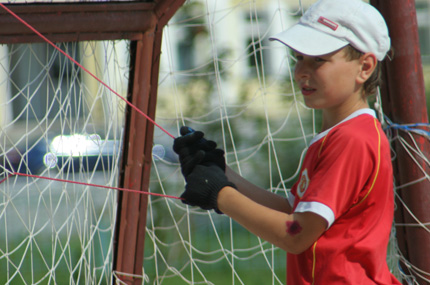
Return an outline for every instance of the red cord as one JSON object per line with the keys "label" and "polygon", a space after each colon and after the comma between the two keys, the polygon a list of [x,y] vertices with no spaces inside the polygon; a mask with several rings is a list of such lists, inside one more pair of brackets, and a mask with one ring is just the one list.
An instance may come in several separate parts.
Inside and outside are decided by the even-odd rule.
{"label": "red cord", "polygon": [[130,102],[124,98],[118,93],[100,79],[79,63],[69,55],[58,47],[51,41],[43,35],[33,27],[4,5],[4,4],[0,3],[0,6],[4,9],[14,17],[30,29],[49,44],[56,49],[70,60],[79,67],[86,72],[113,93],[128,104],[131,107],[135,110],[168,135],[173,139],[176,138],[165,129],[144,113]]}
{"label": "red cord", "polygon": [[59,182],[69,183],[87,186],[102,188],[106,189],[110,189],[127,192],[149,195],[162,197],[182,200],[182,198],[174,196],[155,193],[138,190],[108,186],[106,186],[95,184],[74,181],[56,178],[27,174],[14,172],[10,174],[5,178],[0,181],[0,185],[1,184],[11,177],[14,176],[20,176],[49,180]]}
{"label": "red cord", "polygon": [[[65,56],[75,64],[95,79],[113,93],[128,104],[132,108],[169,136],[174,139],[175,137],[171,134],[165,129],[144,113],[130,102],[124,98],[109,86],[83,66],[74,59],[69,55],[58,47],[51,41],[43,35],[33,27],[4,5],[0,1],[0,6],[18,20],[26,26],[41,38]],[[33,175],[29,174],[25,174],[13,172],[5,178],[0,181],[0,185],[4,182],[9,178],[16,175],[49,180],[76,184],[89,186],[131,192],[142,194],[157,196],[176,199],[181,199],[179,197],[148,192],[137,190],[122,188],[115,187],[105,186],[94,184],[86,183],[54,178]]]}

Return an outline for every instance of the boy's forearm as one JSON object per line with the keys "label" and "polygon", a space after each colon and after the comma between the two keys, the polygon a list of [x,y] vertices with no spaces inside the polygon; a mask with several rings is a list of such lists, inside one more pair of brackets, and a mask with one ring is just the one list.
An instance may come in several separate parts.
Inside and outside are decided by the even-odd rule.
{"label": "boy's forearm", "polygon": [[229,180],[234,183],[237,187],[239,192],[246,196],[257,203],[274,210],[290,214],[292,213],[292,209],[287,199],[286,198],[266,190],[253,184],[235,172],[227,166],[226,169],[226,174]]}
{"label": "boy's forearm", "polygon": [[264,206],[253,201],[239,192],[235,189],[230,187],[225,187],[218,193],[218,207],[222,212],[230,217],[254,234],[288,252],[296,254],[303,252],[313,244],[325,229],[325,222],[314,214],[310,213],[299,213],[289,214],[271,209]]}

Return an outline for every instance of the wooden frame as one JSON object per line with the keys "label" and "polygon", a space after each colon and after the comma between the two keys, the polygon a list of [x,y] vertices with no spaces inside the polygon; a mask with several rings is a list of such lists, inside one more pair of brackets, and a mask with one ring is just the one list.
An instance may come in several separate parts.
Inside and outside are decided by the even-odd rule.
{"label": "wooden frame", "polygon": [[[128,100],[153,120],[155,115],[162,33],[163,28],[185,0],[162,0],[150,2],[74,3],[50,4],[9,4],[5,6],[53,42],[63,42],[93,40],[105,40],[126,39],[131,40],[131,52]],[[114,243],[113,278],[112,282],[116,283],[116,278],[128,284],[142,284],[142,275],[147,207],[148,198],[146,195],[119,191],[118,196],[118,204]],[[128,105],[126,112],[125,132],[119,187],[144,191],[148,191],[151,163],[151,157],[154,125]],[[0,9],[0,43],[6,44],[43,42],[44,41],[20,21],[3,9]]]}

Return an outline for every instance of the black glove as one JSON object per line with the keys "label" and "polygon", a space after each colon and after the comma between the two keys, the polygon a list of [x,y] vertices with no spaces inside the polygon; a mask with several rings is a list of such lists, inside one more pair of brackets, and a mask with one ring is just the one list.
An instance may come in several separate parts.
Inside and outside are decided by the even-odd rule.
{"label": "black glove", "polygon": [[225,163],[224,152],[222,149],[216,148],[217,144],[213,141],[204,139],[204,133],[200,131],[195,131],[189,127],[183,126],[180,130],[181,136],[174,139],[173,149],[179,156],[179,162],[180,160],[182,174],[186,177],[190,174],[194,167],[198,164],[209,165],[214,164],[221,168],[225,173]]}
{"label": "black glove", "polygon": [[191,173],[186,178],[187,183],[184,191],[181,196],[183,203],[193,206],[198,206],[205,210],[209,210],[214,209],[218,214],[222,214],[217,205],[217,197],[220,190],[225,186],[229,186],[238,189],[233,183],[229,181],[223,171],[218,166],[214,165],[205,166],[203,165],[197,165]]}

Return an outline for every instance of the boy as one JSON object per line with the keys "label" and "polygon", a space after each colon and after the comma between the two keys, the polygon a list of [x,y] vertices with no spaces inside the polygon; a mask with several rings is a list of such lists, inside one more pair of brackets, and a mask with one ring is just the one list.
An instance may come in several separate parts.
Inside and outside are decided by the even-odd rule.
{"label": "boy", "polygon": [[386,252],[394,213],[393,181],[389,144],[373,111],[368,107],[367,98],[378,83],[378,61],[382,61],[390,48],[390,41],[386,24],[379,12],[370,5],[360,0],[320,0],[308,9],[297,24],[272,38],[292,48],[297,60],[294,75],[308,107],[322,110],[322,131],[312,141],[305,156],[298,181],[291,190],[291,195],[286,199],[253,185],[225,166],[223,154],[212,141],[203,140],[203,132],[191,132],[186,128],[181,129],[182,136],[174,140],[174,150],[180,155],[181,167],[187,183],[182,197],[184,203],[226,214],[258,236],[285,250],[287,254],[287,284],[401,284],[390,272],[386,263]]}

